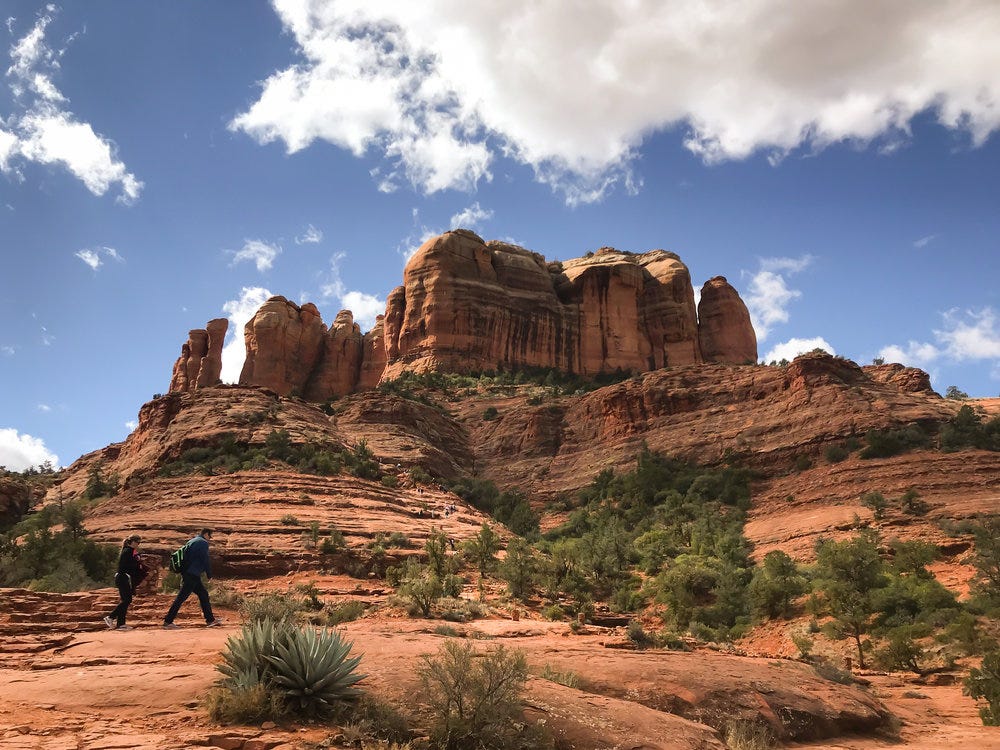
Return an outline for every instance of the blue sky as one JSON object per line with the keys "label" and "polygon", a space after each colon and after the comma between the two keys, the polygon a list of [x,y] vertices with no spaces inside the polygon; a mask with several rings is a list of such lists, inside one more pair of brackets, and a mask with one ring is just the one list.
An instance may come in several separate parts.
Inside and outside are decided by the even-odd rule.
{"label": "blue sky", "polygon": [[366,329],[401,276],[407,258],[426,236],[460,225],[562,260],[606,245],[637,252],[661,247],[679,253],[697,286],[716,274],[728,277],[752,309],[762,359],[777,359],[818,346],[865,364],[879,356],[925,368],[940,393],[953,384],[977,397],[1000,394],[1000,20],[995,1],[784,4],[777,0],[677,2],[534,3],[379,2],[153,2],[126,0],[56,5],[6,0],[0,13],[0,259],[0,465],[18,469],[47,459],[62,465],[127,435],[143,402],[165,389],[187,331],[219,316],[232,318],[224,375],[239,373],[243,322],[269,293],[316,303],[328,323],[347,306]]}

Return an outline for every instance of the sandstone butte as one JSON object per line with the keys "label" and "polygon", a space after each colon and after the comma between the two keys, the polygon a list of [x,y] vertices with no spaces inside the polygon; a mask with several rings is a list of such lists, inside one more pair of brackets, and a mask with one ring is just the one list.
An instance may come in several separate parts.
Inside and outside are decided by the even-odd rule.
{"label": "sandstone butte", "polygon": [[[445,641],[440,621],[406,617],[394,604],[384,569],[412,555],[439,529],[460,544],[492,520],[444,487],[448,479],[471,476],[525,492],[549,529],[567,517],[562,502],[604,470],[629,470],[643,447],[707,465],[737,460],[754,471],[752,503],[744,531],[758,560],[775,548],[809,564],[817,538],[845,539],[863,522],[889,538],[929,541],[941,554],[930,570],[948,587],[967,594],[973,538],[958,523],[1000,506],[1000,453],[968,449],[950,454],[926,448],[883,459],[826,461],[825,450],[870,431],[918,425],[933,433],[962,405],[935,394],[925,372],[896,365],[863,366],[822,353],[803,355],[784,367],[741,364],[755,359],[755,343],[739,334],[744,306],[720,278],[707,282],[696,317],[684,268],[670,255],[628,256],[610,251],[554,267],[525,252],[455,231],[428,243],[411,262],[376,329],[363,336],[347,311],[326,331],[315,308],[273,297],[246,329],[253,373],[265,372],[270,384],[216,385],[224,320],[192,333],[173,372],[171,391],[141,406],[137,429],[124,441],[87,454],[63,471],[44,502],[78,497],[92,469],[119,475],[122,491],[87,508],[86,526],[94,539],[117,544],[126,529],[143,535],[143,551],[162,559],[201,525],[214,527],[213,556],[218,576],[239,593],[286,592],[308,583],[324,602],[359,601],[366,607],[364,617],[340,627],[362,653],[370,691],[400,706],[413,709],[419,660]],[[725,749],[723,728],[734,719],[766,724],[784,746],[820,750],[1000,748],[997,730],[983,725],[959,681],[974,659],[928,674],[858,671],[855,685],[828,680],[800,658],[793,637],[808,630],[809,614],[764,623],[724,648],[689,642],[690,651],[631,650],[623,617],[601,603],[579,632],[541,617],[542,600],[515,603],[496,579],[483,582],[484,617],[453,625],[455,635],[492,640],[525,651],[532,674],[525,692],[526,719],[545,722],[564,748]],[[179,632],[155,630],[171,597],[150,592],[136,600],[132,633],[104,632],[98,618],[116,599],[111,588],[65,595],[4,589],[0,611],[0,746],[6,748],[351,747],[324,726],[218,727],[196,701],[213,683],[220,650],[238,628],[239,613],[219,607],[230,623],[222,629],[196,630],[196,606],[185,605]],[[292,443],[345,451],[364,441],[393,486],[348,475],[303,474],[280,462],[235,471],[171,475],[163,470],[193,450],[231,442],[260,447],[275,430],[287,431]],[[633,375],[593,391],[559,394],[539,384],[473,380],[458,388],[423,386],[397,394],[374,386],[403,372],[541,367],[571,360],[578,373],[632,369]],[[874,518],[859,497],[874,488],[893,498],[912,488],[928,503],[928,513]],[[0,484],[0,512],[16,515],[35,501],[16,481]],[[328,555],[305,539],[312,523],[343,532],[346,548]],[[850,643],[816,637],[813,653],[839,666],[851,653]],[[542,278],[558,280],[545,313],[521,305]],[[380,538],[404,532],[413,546],[374,553]],[[544,671],[575,673],[575,688],[539,677]],[[489,332],[502,323],[520,342],[512,347]],[[608,345],[569,343],[583,328]],[[651,630],[660,622],[655,609],[635,615]],[[477,600],[481,591],[471,576],[461,596]],[[1000,414],[1000,399],[978,402],[989,414]],[[495,302],[476,313],[470,306],[475,295]],[[444,332],[439,304],[456,323]]]}
{"label": "sandstone butte", "polygon": [[[605,247],[585,257],[556,263],[518,246],[496,241],[486,242],[468,230],[456,230],[427,240],[405,266],[403,284],[389,294],[385,313],[364,336],[350,311],[341,311],[328,329],[312,302],[300,306],[278,295],[268,300],[245,326],[246,358],[239,384],[264,386],[281,395],[297,395],[318,403],[371,387],[407,372],[465,372],[549,368],[586,376],[617,371],[644,372],[661,368],[704,363],[743,364],[757,361],[756,340],[746,306],[723,276],[707,281],[696,311],[690,274],[676,254],[660,250],[635,255]],[[206,330],[193,329],[174,368],[169,391],[185,391],[218,384],[225,320],[213,320]]]}

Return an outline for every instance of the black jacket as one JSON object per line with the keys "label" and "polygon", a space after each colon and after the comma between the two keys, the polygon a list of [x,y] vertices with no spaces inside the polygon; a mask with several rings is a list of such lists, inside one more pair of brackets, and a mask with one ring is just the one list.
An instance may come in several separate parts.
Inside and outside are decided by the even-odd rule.
{"label": "black jacket", "polygon": [[133,590],[137,587],[142,580],[146,577],[147,571],[145,566],[142,562],[137,551],[133,548],[127,545],[123,545],[119,559],[117,573],[118,575],[125,574],[129,576]]}

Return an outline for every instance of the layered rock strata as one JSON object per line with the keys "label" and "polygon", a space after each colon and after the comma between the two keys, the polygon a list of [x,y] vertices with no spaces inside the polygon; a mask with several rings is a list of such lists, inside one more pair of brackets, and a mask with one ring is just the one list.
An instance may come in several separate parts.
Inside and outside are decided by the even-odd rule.
{"label": "layered rock strata", "polygon": [[[485,242],[472,232],[457,229],[426,241],[405,266],[403,284],[388,295],[385,315],[363,336],[350,311],[341,311],[328,331],[312,303],[300,306],[280,296],[270,298],[247,324],[244,332],[247,354],[239,382],[318,402],[375,387],[380,381],[398,378],[403,372],[449,371],[456,372],[550,368],[583,375],[620,371],[644,372],[665,367],[706,363],[739,364],[756,361],[756,340],[746,306],[722,276],[707,282],[697,314],[689,271],[675,254],[659,249],[637,255],[608,248],[565,262],[549,262],[542,256],[515,245],[495,241]],[[170,390],[189,390],[191,365],[178,363]],[[192,331],[191,351],[197,345]]]}
{"label": "layered rock strata", "polygon": [[221,318],[209,321],[205,329],[194,329],[189,332],[189,339],[182,347],[182,351],[173,368],[169,391],[187,391],[216,385],[221,382],[222,354],[223,345],[228,326],[228,319]]}

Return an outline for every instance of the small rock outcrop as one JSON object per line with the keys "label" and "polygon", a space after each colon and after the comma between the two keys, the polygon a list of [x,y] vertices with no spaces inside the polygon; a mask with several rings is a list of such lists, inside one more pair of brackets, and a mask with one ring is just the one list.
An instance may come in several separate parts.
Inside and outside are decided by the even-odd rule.
{"label": "small rock outcrop", "polygon": [[734,288],[721,276],[716,276],[703,285],[698,308],[698,335],[701,354],[705,361],[721,364],[753,364],[757,357],[757,344],[747,307]]}
{"label": "small rock outcrop", "polygon": [[875,381],[894,386],[903,392],[935,394],[928,373],[917,368],[909,367],[896,363],[879,365],[870,365],[863,368],[866,374]]}
{"label": "small rock outcrop", "polygon": [[228,329],[228,319],[221,318],[209,321],[205,329],[194,329],[189,332],[189,339],[182,347],[182,353],[174,365],[169,390],[171,392],[195,390],[197,388],[211,387],[220,383],[222,363],[221,357],[225,336]]}

